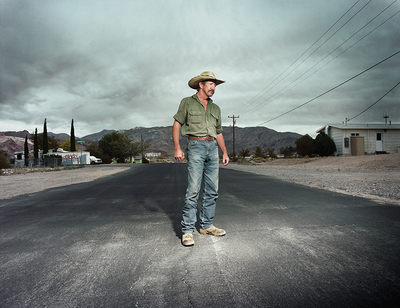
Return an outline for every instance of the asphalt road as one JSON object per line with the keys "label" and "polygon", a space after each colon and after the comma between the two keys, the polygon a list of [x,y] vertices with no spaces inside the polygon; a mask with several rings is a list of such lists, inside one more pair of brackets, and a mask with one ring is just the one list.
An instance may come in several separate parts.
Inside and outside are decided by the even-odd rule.
{"label": "asphalt road", "polygon": [[227,235],[220,238],[195,233],[195,246],[183,247],[180,242],[180,214],[187,181],[186,164],[151,164],[134,166],[121,173],[87,183],[52,189],[43,192],[0,201],[0,307],[400,307],[400,207],[288,183],[257,175],[220,168],[220,193],[214,225],[226,229]]}

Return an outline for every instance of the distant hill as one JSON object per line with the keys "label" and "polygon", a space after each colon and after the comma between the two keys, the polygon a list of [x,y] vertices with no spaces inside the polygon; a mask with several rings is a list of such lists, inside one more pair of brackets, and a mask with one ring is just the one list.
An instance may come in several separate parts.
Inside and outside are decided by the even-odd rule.
{"label": "distant hill", "polygon": [[104,135],[109,134],[113,132],[117,132],[117,130],[103,130],[100,132],[96,133],[85,136],[81,138],[81,139],[93,141],[99,141]]}
{"label": "distant hill", "polygon": [[[255,151],[256,147],[259,146],[264,149],[273,147],[277,153],[282,147],[290,146],[295,147],[295,141],[301,137],[302,135],[296,133],[288,132],[283,133],[264,127],[247,127],[245,128],[235,127],[235,152],[237,153],[242,149],[249,149],[249,151]],[[172,126],[160,127],[146,128],[140,127],[128,130],[120,130],[119,132],[123,133],[132,138],[135,142],[139,142],[142,137],[145,143],[151,143],[150,150],[172,155],[174,152],[172,137]],[[227,149],[229,153],[233,151],[233,131],[232,127],[223,127],[223,133]],[[181,138],[181,146],[186,147],[186,139]]]}
{"label": "distant hill", "polygon": [[125,134],[130,137],[131,137],[134,142],[139,142],[143,139],[144,143],[150,143],[151,145],[147,151],[159,152],[165,155],[173,155],[174,151],[173,143],[172,138],[172,126],[167,127],[159,127],[147,128],[139,127],[128,130],[121,130],[120,132]]}
{"label": "distant hill", "polygon": [[[25,136],[28,136],[28,149],[33,151],[33,142],[29,139],[32,135],[28,131],[24,130],[25,131],[20,131],[16,132],[14,131],[0,132],[0,150],[6,151],[9,156],[13,157],[14,153],[24,151]],[[62,142],[66,139],[68,139],[71,137],[69,135],[64,133],[58,134],[53,133],[48,131],[48,136],[56,138]]]}
{"label": "distant hill", "polygon": [[25,135],[26,137],[27,135],[29,140],[31,134],[26,130],[22,131],[17,131],[19,132],[11,131],[1,132],[0,134],[4,134],[4,136],[9,136],[23,138],[25,139]]}
{"label": "distant hill", "polygon": [[[280,132],[264,127],[249,127],[243,128],[239,127],[235,127],[235,152],[238,153],[242,149],[248,149],[250,152],[255,151],[256,147],[259,146],[264,149],[272,147],[277,152],[283,147],[290,146],[295,147],[295,141],[303,135],[291,132]],[[127,130],[119,130],[118,132],[123,133],[132,138],[136,142],[140,142],[143,138],[143,142],[152,144],[147,151],[160,152],[165,155],[173,155],[174,151],[172,137],[172,125],[165,127],[154,127],[150,128],[138,127]],[[26,135],[30,136],[30,133],[26,131],[20,132],[6,132],[0,133],[0,151],[2,148],[1,144],[7,144],[7,152],[16,151],[23,151],[23,143],[19,140],[15,144],[15,137],[24,139]],[[81,138],[75,138],[78,140],[87,140],[86,145],[93,141],[99,141],[105,135],[114,132],[118,130],[103,130],[100,132],[88,135]],[[228,126],[223,128],[223,133],[227,149],[229,153],[233,151],[233,128]],[[69,134],[58,134],[48,133],[49,136],[53,136],[61,141],[69,138]],[[186,148],[186,139],[181,137],[181,144],[182,148]],[[5,139],[13,139],[11,142]]]}
{"label": "distant hill", "polygon": [[[25,138],[27,132],[26,130],[24,135],[18,134],[23,132],[6,132],[9,133],[15,133],[15,135],[11,134],[9,135],[5,135],[5,133],[0,133],[0,150],[7,152],[7,154],[11,157],[13,157],[15,152],[19,152],[24,150]],[[31,150],[33,149],[33,144],[28,138],[28,149]]]}
{"label": "distant hill", "polygon": [[[277,152],[283,147],[291,146],[295,148],[295,143],[302,135],[297,133],[289,132],[278,132],[274,130],[264,127],[247,127],[245,128],[235,127],[235,152],[238,153],[242,149],[247,149],[250,151],[255,151],[256,147],[259,146],[263,149],[272,148]],[[231,152],[233,147],[233,127],[224,127],[224,131],[223,133],[226,145],[229,152]]]}
{"label": "distant hill", "polygon": [[[28,136],[28,139],[33,135],[26,130],[23,131],[16,132],[12,131],[3,132],[4,135],[7,136],[11,136],[16,137],[25,138],[25,136]],[[58,134],[50,132],[49,131],[47,135],[50,137],[53,137],[59,140],[69,139],[70,137],[70,135],[63,133]],[[42,133],[43,132],[38,132],[38,134]]]}
{"label": "distant hill", "polygon": [[[48,132],[48,136],[51,137],[53,137],[61,141],[68,140],[70,139],[70,135],[65,133],[56,134],[51,132]],[[76,139],[78,140],[77,136]]]}

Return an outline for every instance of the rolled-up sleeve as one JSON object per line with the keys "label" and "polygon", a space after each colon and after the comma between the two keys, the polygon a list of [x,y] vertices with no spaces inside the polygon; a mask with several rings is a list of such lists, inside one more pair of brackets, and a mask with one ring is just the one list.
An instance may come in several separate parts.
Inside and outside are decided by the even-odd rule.
{"label": "rolled-up sleeve", "polygon": [[182,125],[186,123],[187,111],[187,103],[186,105],[184,98],[181,102],[177,112],[174,116],[173,118],[177,121]]}
{"label": "rolled-up sleeve", "polygon": [[219,119],[219,121],[217,122],[219,122],[216,128],[216,133],[219,134],[223,132],[223,129],[221,123],[221,119]]}
{"label": "rolled-up sleeve", "polygon": [[212,105],[213,109],[211,112],[214,117],[216,118],[215,129],[216,134],[218,134],[222,133],[223,129],[222,126],[221,111],[219,107],[216,105],[214,104]]}

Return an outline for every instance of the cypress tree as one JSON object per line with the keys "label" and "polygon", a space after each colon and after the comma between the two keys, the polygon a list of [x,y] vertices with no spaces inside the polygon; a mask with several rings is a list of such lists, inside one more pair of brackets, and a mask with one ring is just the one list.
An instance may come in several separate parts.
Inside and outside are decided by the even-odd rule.
{"label": "cypress tree", "polygon": [[47,126],[46,117],[44,122],[43,137],[43,154],[47,154],[48,152],[48,141],[47,130]]}
{"label": "cypress tree", "polygon": [[24,154],[25,162],[25,166],[28,166],[28,160],[29,152],[28,145],[27,134],[25,138],[24,149]]}
{"label": "cypress tree", "polygon": [[74,128],[73,119],[72,120],[71,126],[70,143],[70,150],[73,151],[71,152],[76,151],[75,138],[74,132]]}
{"label": "cypress tree", "polygon": [[37,159],[38,157],[39,146],[38,145],[38,141],[37,128],[35,129],[34,140],[34,158]]}

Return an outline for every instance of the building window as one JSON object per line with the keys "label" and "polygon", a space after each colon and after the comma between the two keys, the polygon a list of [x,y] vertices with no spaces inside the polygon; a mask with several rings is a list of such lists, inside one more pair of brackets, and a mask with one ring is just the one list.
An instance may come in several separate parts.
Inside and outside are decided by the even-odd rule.
{"label": "building window", "polygon": [[352,137],[359,136],[359,133],[351,133],[351,135]]}

